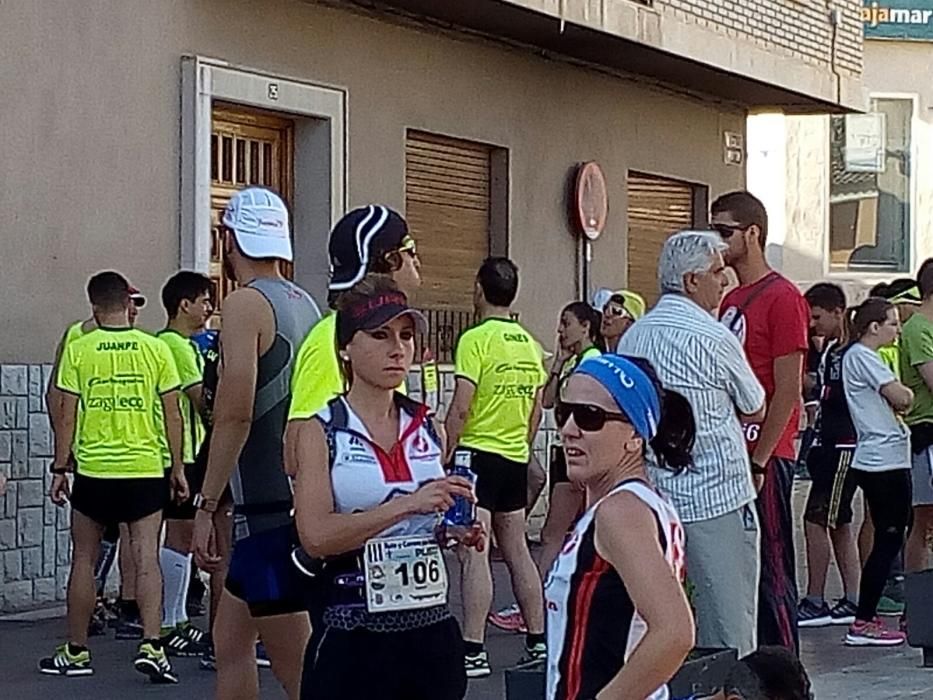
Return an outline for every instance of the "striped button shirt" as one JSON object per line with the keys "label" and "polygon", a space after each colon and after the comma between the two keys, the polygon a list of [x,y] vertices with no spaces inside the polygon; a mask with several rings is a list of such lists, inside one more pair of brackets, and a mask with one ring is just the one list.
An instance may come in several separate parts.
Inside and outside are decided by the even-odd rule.
{"label": "striped button shirt", "polygon": [[671,500],[684,523],[709,520],[734,511],[755,499],[755,494],[744,436],[737,413],[754,414],[765,404],[765,393],[748,364],[744,350],[735,336],[709,313],[684,296],[670,293],[664,295],[653,309],[629,328],[619,344],[619,353],[647,359],[652,363],[664,387],[682,394],[691,403],[697,430],[692,467],[678,475],[657,467],[649,451],[649,471],[658,489]]}

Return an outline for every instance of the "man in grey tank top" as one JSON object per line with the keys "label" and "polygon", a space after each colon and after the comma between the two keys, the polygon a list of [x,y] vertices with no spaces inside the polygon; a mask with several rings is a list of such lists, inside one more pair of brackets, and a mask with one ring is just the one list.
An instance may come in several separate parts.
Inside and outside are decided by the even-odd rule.
{"label": "man in grey tank top", "polygon": [[214,544],[212,516],[229,482],[234,501],[235,542],[213,632],[217,664],[217,698],[259,697],[254,644],[260,636],[266,648],[275,674],[291,700],[298,699],[303,656],[310,628],[297,571],[291,566],[290,553],[295,541],[291,484],[284,471],[282,442],[291,394],[292,360],[306,335],[321,315],[311,296],[281,275],[279,260],[293,260],[287,210],[279,196],[263,188],[250,187],[235,194],[223,216],[224,273],[241,286],[224,300],[219,379],[214,408],[214,422],[204,483],[194,502],[197,508],[193,546],[197,563],[209,571],[220,563]]}

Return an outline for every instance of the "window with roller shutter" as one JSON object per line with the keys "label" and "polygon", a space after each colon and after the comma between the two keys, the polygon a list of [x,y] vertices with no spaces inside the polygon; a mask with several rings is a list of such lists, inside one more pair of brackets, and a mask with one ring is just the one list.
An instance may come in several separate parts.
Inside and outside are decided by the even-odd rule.
{"label": "window with roller shutter", "polygon": [[630,171],[627,180],[628,199],[627,288],[642,295],[650,307],[659,297],[657,273],[658,259],[665,240],[672,234],[682,230],[695,228],[705,216],[707,193],[706,187],[681,181],[648,174]]}
{"label": "window with roller shutter", "polygon": [[418,248],[423,284],[414,301],[427,314],[429,322],[429,337],[423,339],[423,345],[431,348],[440,363],[451,362],[456,341],[473,320],[473,294],[475,275],[482,262],[493,251],[504,252],[504,244],[496,245],[494,241],[506,235],[504,227],[496,223],[496,207],[506,206],[507,190],[495,175],[497,158],[501,158],[504,150],[485,144],[412,130],[406,133],[405,191],[406,197],[406,218]]}

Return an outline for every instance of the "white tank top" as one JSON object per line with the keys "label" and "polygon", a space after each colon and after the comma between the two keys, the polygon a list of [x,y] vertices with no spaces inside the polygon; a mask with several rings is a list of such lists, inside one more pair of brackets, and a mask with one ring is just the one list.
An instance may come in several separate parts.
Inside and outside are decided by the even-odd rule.
{"label": "white tank top", "polygon": [[[545,586],[548,643],[547,700],[594,696],[617,674],[643,637],[647,629],[616,570],[597,553],[594,540],[596,512],[605,499],[624,490],[634,494],[652,510],[658,522],[659,534],[665,558],[678,580],[683,580],[684,556],[684,533],[682,525],[672,505],[643,482],[631,480],[620,484],[586,511],[577,522],[549,573]],[[646,700],[667,700],[669,694],[666,686],[661,686]]]}
{"label": "white tank top", "polygon": [[[335,513],[347,513],[368,511],[397,497],[413,493],[424,484],[444,477],[441,443],[430,419],[428,407],[395,393],[395,401],[399,411],[399,434],[397,442],[389,453],[374,442],[365,426],[343,397],[334,398],[316,417],[323,425],[327,437]],[[406,536],[432,533],[437,521],[437,515],[414,515],[380,533],[378,537]]]}

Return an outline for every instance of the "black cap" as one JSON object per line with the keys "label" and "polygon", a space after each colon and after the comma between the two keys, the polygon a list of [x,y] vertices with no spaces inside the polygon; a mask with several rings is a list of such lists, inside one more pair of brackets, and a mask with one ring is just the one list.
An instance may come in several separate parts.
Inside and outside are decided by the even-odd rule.
{"label": "black cap", "polygon": [[417,332],[425,334],[428,324],[422,314],[408,305],[406,295],[400,291],[386,291],[364,299],[345,310],[337,311],[337,339],[339,347],[345,347],[358,331],[372,331],[384,326],[399,316],[408,315],[412,317]]}
{"label": "black cap", "polygon": [[409,233],[405,219],[393,210],[381,205],[371,205],[353,210],[340,219],[331,232],[329,244],[329,253],[331,269],[330,291],[344,291],[350,289],[366,275],[372,262],[400,249]]}

